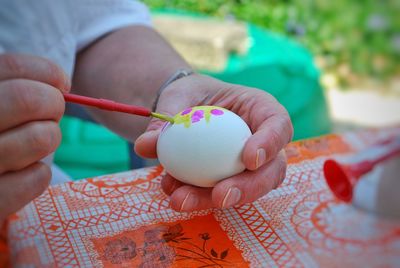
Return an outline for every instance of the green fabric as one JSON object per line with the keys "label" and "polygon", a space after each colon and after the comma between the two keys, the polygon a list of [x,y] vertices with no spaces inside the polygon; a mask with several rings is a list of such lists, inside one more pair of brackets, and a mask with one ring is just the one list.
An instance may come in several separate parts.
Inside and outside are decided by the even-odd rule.
{"label": "green fabric", "polygon": [[[294,127],[294,140],[304,139],[329,133],[331,130],[331,122],[324,93],[319,81],[320,77],[319,70],[315,67],[312,56],[309,51],[294,41],[284,36],[273,33],[251,24],[247,24],[250,39],[252,43],[251,47],[247,54],[242,56],[238,55],[230,55],[225,71],[219,72],[212,72],[205,70],[201,70],[201,72],[230,83],[234,83],[259,88],[273,95],[288,111]],[[171,14],[177,16],[188,16],[199,19],[209,19],[209,17],[201,14],[179,10],[171,9],[163,9],[159,10],[153,10],[153,15]]]}
{"label": "green fabric", "polygon": [[68,116],[64,116],[61,121],[60,125],[62,130],[63,138],[60,146],[56,152],[54,161],[58,165],[68,174],[74,179],[78,179],[112,173],[129,170],[129,156],[127,142],[103,126]]}
{"label": "green fabric", "polygon": [[297,140],[328,133],[331,125],[325,98],[319,82],[319,71],[314,67],[312,55],[307,50],[296,43],[284,37],[271,33],[253,25],[248,25],[249,29],[249,34],[253,41],[253,45],[245,56],[233,55],[230,57],[225,71],[218,73],[204,71],[208,74],[224,81],[258,88],[270,93],[288,110],[295,130],[294,139]]}

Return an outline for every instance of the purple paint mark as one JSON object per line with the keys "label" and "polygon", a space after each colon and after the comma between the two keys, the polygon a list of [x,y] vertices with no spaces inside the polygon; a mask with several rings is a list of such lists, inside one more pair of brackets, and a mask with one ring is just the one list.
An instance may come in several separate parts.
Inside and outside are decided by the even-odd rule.
{"label": "purple paint mark", "polygon": [[166,129],[167,126],[170,125],[170,122],[166,122],[163,126],[161,130],[161,131],[165,131],[163,130]]}
{"label": "purple paint mark", "polygon": [[191,119],[192,119],[192,123],[193,123],[200,121],[203,117],[204,119],[204,111],[202,110],[198,110],[194,112]]}
{"label": "purple paint mark", "polygon": [[192,108],[189,108],[187,109],[182,112],[181,111],[181,115],[185,115],[190,113],[192,110]]}
{"label": "purple paint mark", "polygon": [[211,114],[218,116],[224,114],[224,112],[222,110],[218,109],[213,109],[212,111],[211,109]]}

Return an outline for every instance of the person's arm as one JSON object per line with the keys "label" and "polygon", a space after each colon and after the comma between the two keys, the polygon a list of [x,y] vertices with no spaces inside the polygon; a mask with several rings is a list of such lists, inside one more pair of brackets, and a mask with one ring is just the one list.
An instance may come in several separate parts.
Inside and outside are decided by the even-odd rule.
{"label": "person's arm", "polygon": [[[148,26],[129,26],[111,33],[97,40],[78,55],[73,80],[73,93],[109,99],[129,104],[151,107],[160,86],[174,73],[179,69],[190,69],[189,65],[182,59],[158,33]],[[100,122],[127,139],[133,141],[144,131],[149,120],[141,117],[103,111],[96,109],[89,109],[93,116]]]}
{"label": "person's arm", "polygon": [[[246,144],[241,158],[247,169],[242,173],[221,181],[213,188],[201,188],[183,184],[167,174],[162,181],[163,190],[171,197],[171,205],[175,210],[190,211],[214,207],[228,207],[253,201],[267,193],[279,185],[285,176],[286,159],[282,148],[292,139],[293,129],[287,111],[269,94],[257,89],[226,83],[204,75],[194,74],[175,81],[166,88],[161,95],[157,107],[158,112],[173,115],[188,107],[200,105],[216,105],[232,110],[244,119],[252,130],[253,134]],[[122,29],[108,35],[94,43],[79,55],[73,81],[73,87],[76,93],[92,96],[107,98],[128,103],[150,107],[156,96],[156,91],[169,76],[179,69],[189,67],[175,51],[152,29],[140,26],[130,26]],[[91,110],[98,120],[126,138],[133,140],[143,131],[148,120],[133,116]],[[156,152],[157,140],[163,121],[152,119],[145,133],[135,141],[135,151],[143,157],[157,157]]]}

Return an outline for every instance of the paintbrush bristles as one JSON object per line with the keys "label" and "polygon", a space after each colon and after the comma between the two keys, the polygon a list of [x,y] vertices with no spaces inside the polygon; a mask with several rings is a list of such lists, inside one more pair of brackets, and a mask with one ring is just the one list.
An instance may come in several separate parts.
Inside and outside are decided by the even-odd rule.
{"label": "paintbrush bristles", "polygon": [[173,124],[174,123],[174,119],[171,117],[161,114],[152,112],[151,115],[153,117],[158,118],[162,120],[167,121]]}

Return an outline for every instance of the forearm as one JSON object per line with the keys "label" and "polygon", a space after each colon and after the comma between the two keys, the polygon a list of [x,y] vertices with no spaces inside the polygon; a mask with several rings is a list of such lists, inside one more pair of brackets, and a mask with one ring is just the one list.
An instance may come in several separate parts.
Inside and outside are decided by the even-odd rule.
{"label": "forearm", "polygon": [[[189,68],[188,64],[172,49],[166,41],[152,29],[144,26],[131,26],[112,33],[97,41],[78,55],[73,80],[73,93],[109,99],[125,103],[143,106],[150,108],[156,96],[157,90],[170,75],[180,68]],[[90,109],[91,114],[100,122],[127,139],[134,140],[139,134],[143,132],[148,122],[146,118],[113,112],[102,111],[97,109]]]}

